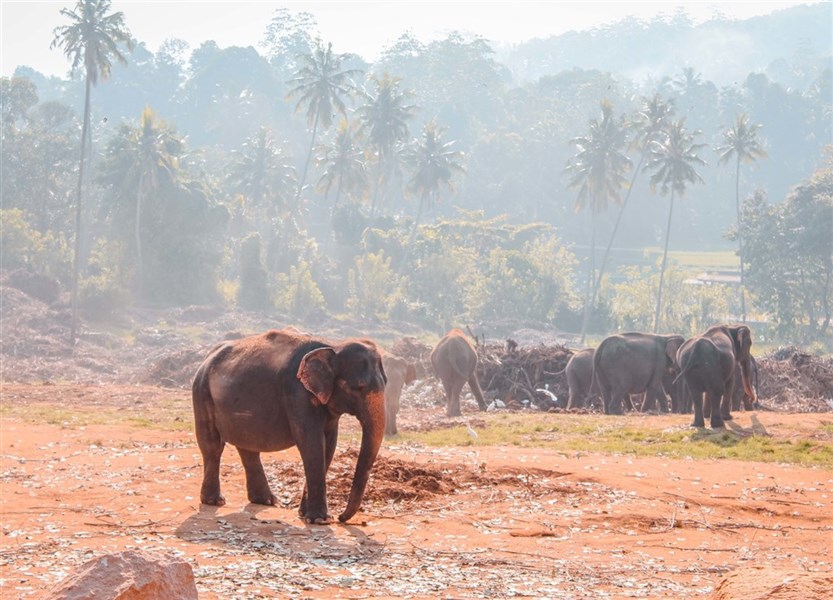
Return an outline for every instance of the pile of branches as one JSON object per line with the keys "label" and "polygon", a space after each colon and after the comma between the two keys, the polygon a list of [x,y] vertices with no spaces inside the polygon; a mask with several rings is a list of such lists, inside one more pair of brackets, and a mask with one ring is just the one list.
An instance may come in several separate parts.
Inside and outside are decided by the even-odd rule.
{"label": "pile of branches", "polygon": [[767,405],[777,410],[792,412],[830,412],[833,408],[833,358],[812,355],[792,346],[779,349],[757,360],[759,372],[759,398]]}
{"label": "pile of branches", "polygon": [[568,387],[564,369],[574,351],[562,345],[540,346],[519,348],[511,339],[504,346],[478,343],[479,364],[478,369],[478,378],[487,397],[500,399],[509,408],[534,407],[545,410],[566,406],[568,395]]}

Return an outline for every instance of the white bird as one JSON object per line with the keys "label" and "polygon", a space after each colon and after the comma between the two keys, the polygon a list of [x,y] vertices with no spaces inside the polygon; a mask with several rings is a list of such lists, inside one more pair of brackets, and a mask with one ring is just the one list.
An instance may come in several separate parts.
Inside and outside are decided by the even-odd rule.
{"label": "white bird", "polygon": [[558,400],[557,396],[549,390],[547,385],[547,387],[545,388],[541,388],[534,390],[537,392],[544,394],[549,397],[552,403],[557,404]]}
{"label": "white bird", "polygon": [[469,423],[466,423],[467,432],[472,438],[476,439],[478,436],[477,432],[471,427]]}

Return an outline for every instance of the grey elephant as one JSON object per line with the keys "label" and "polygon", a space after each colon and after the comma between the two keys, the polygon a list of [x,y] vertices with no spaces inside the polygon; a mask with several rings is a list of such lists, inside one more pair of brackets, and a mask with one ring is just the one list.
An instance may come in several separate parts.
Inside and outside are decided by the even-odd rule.
{"label": "grey elephant", "polygon": [[[730,410],[739,411],[742,405],[745,411],[755,410],[761,406],[757,403],[753,403],[743,386],[741,369],[736,367],[733,379],[732,405]],[[758,393],[759,374],[757,362],[754,356],[750,356],[752,369],[752,385],[757,397]],[[704,417],[710,416],[704,414]]]}
{"label": "grey elephant", "polygon": [[669,369],[673,368],[677,351],[685,340],[681,335],[660,335],[636,332],[630,332],[610,336],[604,339],[594,353],[593,376],[603,399],[606,414],[622,414],[624,397],[629,394],[639,394],[645,392],[645,406],[651,406],[653,402],[657,402],[663,412],[668,412],[668,404],[663,385],[663,378]]}
{"label": "grey elephant", "polygon": [[481,411],[485,411],[487,407],[476,373],[478,358],[474,347],[462,331],[458,329],[453,329],[440,340],[430,354],[430,361],[435,374],[443,384],[446,401],[446,413],[449,417],[461,415],[460,396],[464,384],[468,383]]}
{"label": "grey elephant", "polygon": [[593,360],[595,349],[587,348],[574,353],[570,358],[565,368],[565,374],[569,391],[567,409],[589,407],[593,398],[599,393],[593,383]]}
{"label": "grey elephant", "polygon": [[757,404],[757,397],[753,385],[753,371],[751,349],[752,341],[750,328],[745,326],[714,325],[701,334],[686,341],[677,353],[677,361],[681,371],[677,379],[683,379],[691,395],[694,411],[693,427],[705,427],[704,401],[708,406],[711,428],[724,428],[724,421],[731,419],[731,405],[735,371],[739,366],[741,374],[741,383],[752,404]]}
{"label": "grey elephant", "polygon": [[385,423],[384,387],[385,375],[380,354],[374,344],[366,340],[350,340],[334,343],[291,329],[277,330],[220,344],[212,350],[195,375],[192,392],[196,437],[203,460],[203,480],[199,498],[203,504],[222,506],[226,502],[220,490],[220,459],[226,443],[235,446],[243,463],[249,502],[274,506],[276,499],[269,486],[259,454],[298,446],[306,477],[298,514],[307,522],[322,524],[331,522],[327,507],[326,476],[335,452],[340,418],[344,413],[356,416],[362,428],[362,437],[354,476],[346,507],[338,519],[345,523],[360,507],[371,469],[382,443]]}

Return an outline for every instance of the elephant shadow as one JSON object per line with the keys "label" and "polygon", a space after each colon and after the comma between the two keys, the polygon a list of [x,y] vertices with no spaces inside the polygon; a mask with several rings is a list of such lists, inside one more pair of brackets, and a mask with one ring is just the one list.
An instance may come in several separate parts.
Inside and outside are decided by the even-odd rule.
{"label": "elephant shadow", "polygon": [[[384,545],[366,535],[359,526],[337,523],[327,526],[303,524],[297,516],[293,516],[301,525],[294,525],[285,520],[271,516],[278,510],[273,507],[254,504],[248,504],[237,512],[226,512],[214,506],[200,505],[198,511],[185,519],[176,529],[175,536],[187,542],[224,547],[240,552],[294,556],[326,562],[331,560],[338,564],[353,562],[371,563],[381,559],[384,553]],[[339,530],[346,531],[347,535],[340,535]]]}

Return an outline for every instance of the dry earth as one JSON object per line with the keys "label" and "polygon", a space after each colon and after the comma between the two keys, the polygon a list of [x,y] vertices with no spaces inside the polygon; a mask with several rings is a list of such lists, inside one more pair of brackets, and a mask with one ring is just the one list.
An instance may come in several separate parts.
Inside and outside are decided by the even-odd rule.
{"label": "dry earth", "polygon": [[[128,421],[98,424],[93,415],[117,408],[126,414],[151,417],[160,406],[182,411],[190,402],[188,391],[136,386],[4,384],[2,424],[0,598],[36,598],[89,557],[129,548],[176,551],[193,565],[201,598],[507,598],[710,598],[721,580],[738,568],[752,567],[832,574],[833,470],[725,460],[703,461],[593,454],[513,447],[428,447],[386,443],[372,475],[363,509],[348,525],[307,526],[294,511],[301,485],[300,461],[295,450],[266,455],[264,463],[281,507],[254,506],[246,502],[242,469],[233,450],[226,453],[221,474],[228,505],[218,509],[199,505],[201,459],[186,422],[182,431],[167,431]],[[764,427],[771,436],[799,435],[833,423],[831,414],[739,413],[735,424],[748,429]],[[358,429],[347,417],[330,479],[330,506],[333,513],[343,507],[357,447],[348,434]],[[403,427],[417,429],[438,410],[414,409],[403,413]],[[625,419],[653,419],[663,427],[686,427],[691,416],[621,417]],[[55,424],[33,423],[23,416],[46,413]],[[83,423],[74,417],[78,410],[89,416]],[[804,593],[803,600],[826,597]]]}

